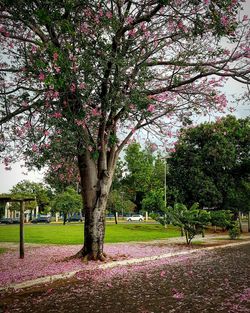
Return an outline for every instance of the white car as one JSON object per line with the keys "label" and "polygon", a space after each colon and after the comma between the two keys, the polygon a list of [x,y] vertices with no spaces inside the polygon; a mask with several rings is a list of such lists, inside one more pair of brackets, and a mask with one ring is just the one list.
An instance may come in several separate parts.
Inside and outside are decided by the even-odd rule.
{"label": "white car", "polygon": [[144,221],[144,217],[141,215],[133,215],[127,218],[128,223],[129,222],[134,221],[140,221],[138,222]]}

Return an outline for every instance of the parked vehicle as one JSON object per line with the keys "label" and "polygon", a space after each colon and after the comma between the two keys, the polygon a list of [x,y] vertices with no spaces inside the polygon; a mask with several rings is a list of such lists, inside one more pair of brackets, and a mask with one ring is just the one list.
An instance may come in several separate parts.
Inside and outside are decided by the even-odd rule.
{"label": "parked vehicle", "polygon": [[0,221],[0,223],[5,224],[13,224],[13,219],[11,218],[1,218]]}
{"label": "parked vehicle", "polygon": [[13,218],[12,220],[13,224],[20,224],[20,218]]}
{"label": "parked vehicle", "polygon": [[50,218],[48,217],[39,217],[34,219],[30,222],[33,223],[35,224],[36,223],[50,223]]}
{"label": "parked vehicle", "polygon": [[67,221],[68,222],[82,222],[83,220],[81,216],[72,216],[68,218]]}
{"label": "parked vehicle", "polygon": [[138,215],[133,215],[127,218],[128,223],[129,222],[134,221],[140,221],[138,222],[144,221],[144,217],[142,215],[136,214]]}

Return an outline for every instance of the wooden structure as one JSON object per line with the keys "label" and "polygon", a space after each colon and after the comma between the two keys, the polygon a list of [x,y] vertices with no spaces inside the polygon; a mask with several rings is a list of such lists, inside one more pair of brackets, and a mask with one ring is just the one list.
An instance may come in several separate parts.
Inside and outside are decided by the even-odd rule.
{"label": "wooden structure", "polygon": [[5,204],[8,202],[19,202],[20,204],[20,231],[19,250],[19,254],[21,259],[25,258],[24,257],[24,216],[25,206],[25,202],[35,201],[35,198],[29,197],[25,197],[19,196],[21,197],[15,197],[12,195],[0,195],[0,203]]}

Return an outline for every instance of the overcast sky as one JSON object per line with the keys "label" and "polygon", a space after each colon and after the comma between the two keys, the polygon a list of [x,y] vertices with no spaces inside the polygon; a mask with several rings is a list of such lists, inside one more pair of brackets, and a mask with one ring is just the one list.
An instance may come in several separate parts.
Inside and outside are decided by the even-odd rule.
{"label": "overcast sky", "polygon": [[[22,180],[28,179],[28,180],[36,182],[42,182],[43,178],[42,172],[36,171],[27,171],[26,169],[22,168],[20,163],[12,164],[12,170],[7,172],[4,168],[4,164],[0,163],[0,193],[10,192],[9,191],[13,186]],[[233,99],[231,96],[232,92],[234,95],[242,93],[242,86],[238,83],[232,80],[230,80],[226,85],[224,89],[229,101],[229,107],[232,106]],[[250,116],[250,103],[243,106],[241,105],[235,106],[236,110],[234,113],[238,118],[243,117]],[[244,11],[240,14],[245,14],[250,16],[250,0],[246,0],[244,6]]]}

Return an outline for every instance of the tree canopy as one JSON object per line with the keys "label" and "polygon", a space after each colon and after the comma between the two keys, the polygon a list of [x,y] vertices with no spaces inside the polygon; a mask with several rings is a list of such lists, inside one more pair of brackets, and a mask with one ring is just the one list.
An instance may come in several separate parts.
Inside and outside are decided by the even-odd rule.
{"label": "tree canopy", "polygon": [[[145,196],[148,195],[148,199],[144,201],[144,209],[149,208],[148,203],[153,201],[155,208],[159,209],[160,203],[156,203],[153,199],[155,194],[159,194],[158,189],[164,189],[165,175],[165,162],[161,155],[154,153],[154,150],[150,144],[144,148],[141,147],[139,143],[134,142],[129,145],[125,151],[124,162],[123,168],[124,174],[122,180],[122,184],[123,188],[126,192],[130,198],[136,205],[139,212],[143,208],[142,201]],[[162,200],[164,199],[163,193],[160,191]],[[151,194],[149,195],[150,190]]]}
{"label": "tree canopy", "polygon": [[227,116],[215,122],[202,124],[196,127],[183,130],[176,145],[176,151],[172,153],[169,162],[169,182],[177,191],[176,200],[188,203],[198,202],[204,207],[214,207],[222,209],[243,210],[249,210],[250,200],[250,157],[250,118],[238,119],[232,116]]}
{"label": "tree canopy", "polygon": [[80,213],[82,209],[82,204],[81,197],[73,188],[69,187],[67,187],[65,191],[56,195],[53,200],[52,203],[52,209],[55,211],[63,213],[64,217],[64,224],[69,213]]}
{"label": "tree canopy", "polygon": [[[52,0],[48,1],[0,0],[0,40],[2,48],[0,62],[0,143],[1,157],[7,169],[23,155],[27,165],[48,166],[56,173],[67,163],[69,171],[61,179],[71,175],[72,162],[78,166],[84,204],[86,210],[85,223],[85,246],[83,254],[87,254],[91,258],[102,258],[105,211],[116,163],[120,152],[138,130],[143,128],[153,132],[155,136],[171,134],[172,126],[176,121],[187,123],[192,114],[207,114],[215,110],[224,111],[227,104],[226,97],[218,89],[228,76],[244,84],[249,84],[248,18],[238,15],[242,1],[226,0],[195,1],[147,0],[126,1],[114,0]],[[222,37],[231,43],[227,48],[223,47]],[[99,242],[98,250],[94,242]]]}
{"label": "tree canopy", "polygon": [[[19,195],[24,196],[29,196],[35,198],[35,199],[36,200],[26,204],[26,209],[30,209],[32,210],[36,208],[38,206],[40,212],[46,211],[46,209],[49,205],[52,194],[50,190],[45,187],[42,183],[37,183],[26,180],[23,180],[12,187],[10,191],[12,195],[17,196]],[[13,203],[12,202],[11,206],[16,209],[19,210],[19,204]]]}

